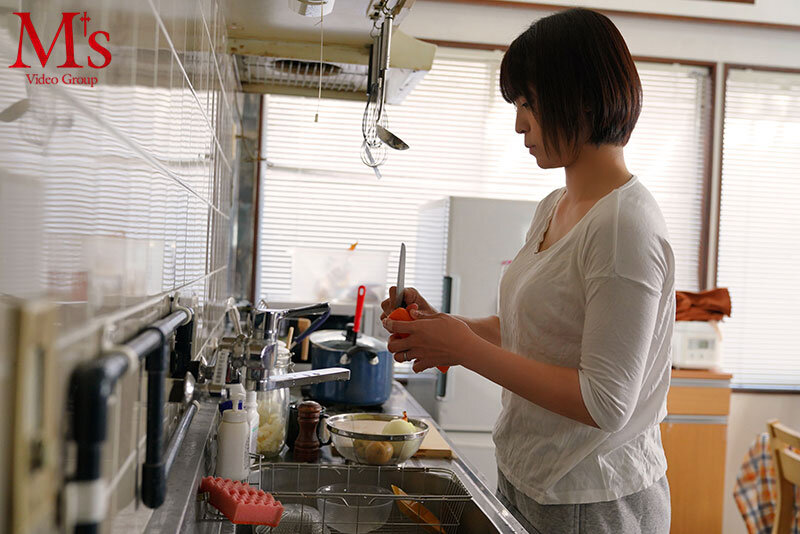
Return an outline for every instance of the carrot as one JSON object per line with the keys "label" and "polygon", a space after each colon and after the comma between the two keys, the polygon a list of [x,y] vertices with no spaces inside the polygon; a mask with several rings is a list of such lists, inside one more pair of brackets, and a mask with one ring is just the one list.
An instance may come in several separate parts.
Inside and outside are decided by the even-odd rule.
{"label": "carrot", "polygon": [[[414,320],[406,308],[399,307],[390,313],[388,317],[389,319],[401,321],[410,321]],[[449,366],[436,366],[442,373],[446,373],[449,369]],[[395,334],[399,339],[403,339],[409,336],[407,334]]]}

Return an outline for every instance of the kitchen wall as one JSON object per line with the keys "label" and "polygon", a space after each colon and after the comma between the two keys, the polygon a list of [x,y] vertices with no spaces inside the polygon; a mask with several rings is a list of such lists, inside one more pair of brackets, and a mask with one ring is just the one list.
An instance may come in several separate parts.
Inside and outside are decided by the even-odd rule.
{"label": "kitchen wall", "polygon": [[[618,14],[610,16],[622,33],[633,55],[770,66],[800,68],[800,31],[795,30],[663,19]],[[418,38],[496,44],[508,44],[533,21],[560,8],[506,7],[433,0],[418,0],[403,25],[403,31]],[[761,394],[733,393],[728,426],[723,528],[724,534],[746,534],[746,529],[732,496],[732,489],[744,455],[757,435],[765,430],[767,420],[777,418],[800,429],[800,396],[788,394]],[[693,1],[664,2],[631,0],[562,0],[558,4],[579,4],[589,7],[635,11],[667,12],[673,15],[704,16],[800,25],[800,6],[788,0],[765,0],[752,5],[730,5],[721,2]],[[716,175],[720,164],[716,148],[712,172]],[[721,122],[718,114],[715,123],[715,135],[718,140]],[[711,207],[716,209],[717,188],[712,191]],[[717,85],[721,85],[723,69],[717,68]],[[721,95],[718,91],[715,109],[721,110]],[[548,2],[536,1],[539,6]],[[709,260],[714,265],[713,253]]]}
{"label": "kitchen wall", "polygon": [[[100,353],[103,334],[119,343],[146,324],[168,312],[172,295],[196,310],[194,353],[202,353],[223,325],[225,299],[229,296],[232,228],[236,194],[237,81],[232,57],[226,54],[223,0],[153,0],[138,2],[82,0],[3,2],[0,11],[0,231],[0,379],[1,434],[14,436],[9,399],[25,386],[31,398],[48,397],[57,410],[57,442],[43,444],[56,469],[56,485],[71,471],[75,453],[68,440],[67,383],[73,366]],[[109,519],[104,524],[104,531],[140,531],[148,516],[145,508],[133,514],[135,449],[143,450],[144,425],[137,398],[142,381],[133,373],[119,383],[109,409],[109,437],[103,452],[103,473],[110,492]],[[46,50],[60,24],[62,12],[86,12],[88,32],[108,31],[112,63],[100,70],[86,66],[87,54],[98,65],[104,58],[87,47],[83,21],[74,18],[75,58],[83,69],[57,69],[65,61],[64,38],[59,38],[45,70],[29,45],[22,55],[32,69],[7,69],[16,59],[21,20],[12,11],[28,11]],[[19,309],[38,301],[55,308],[55,388],[38,392],[35,374],[24,385],[13,375],[35,373],[35,363],[27,360],[15,365]],[[0,532],[10,532],[9,505],[19,479],[10,484],[11,447],[3,447],[0,465]],[[31,518],[32,532],[55,532],[52,502]],[[32,84],[25,74],[43,74],[59,78],[56,85]],[[97,77],[93,85],[69,83],[61,76]],[[26,99],[12,114],[2,111]]]}

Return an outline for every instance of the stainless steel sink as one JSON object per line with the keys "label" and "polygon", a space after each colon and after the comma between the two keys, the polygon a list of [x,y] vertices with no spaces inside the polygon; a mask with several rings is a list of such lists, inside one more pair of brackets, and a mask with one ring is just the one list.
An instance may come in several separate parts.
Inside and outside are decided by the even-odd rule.
{"label": "stainless steel sink", "polygon": [[[267,465],[251,475],[250,483],[270,493],[284,505],[302,505],[304,519],[299,524],[287,525],[274,529],[275,532],[346,532],[362,534],[368,532],[419,533],[426,532],[419,524],[401,512],[402,500],[422,503],[435,517],[442,529],[449,534],[477,533],[484,534],[500,532],[483,512],[454,471],[441,467],[413,467],[279,463]],[[372,506],[384,504],[391,511],[383,523],[370,516]],[[319,500],[318,488],[334,484],[342,484],[344,488]],[[410,495],[405,497],[379,493],[379,488],[390,489],[393,484]],[[321,512],[313,521],[306,507]],[[249,532],[248,528],[237,528],[236,532]],[[349,509],[343,512],[341,507],[346,502]],[[343,513],[350,514],[345,521],[341,519]],[[271,532],[260,528],[257,532]]]}

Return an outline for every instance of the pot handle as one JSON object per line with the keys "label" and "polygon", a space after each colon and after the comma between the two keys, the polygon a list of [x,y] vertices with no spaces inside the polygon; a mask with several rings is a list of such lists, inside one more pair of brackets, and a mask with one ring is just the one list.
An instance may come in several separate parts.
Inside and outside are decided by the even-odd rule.
{"label": "pot handle", "polygon": [[290,349],[300,343],[306,338],[320,327],[328,318],[331,314],[331,308],[326,304],[327,308],[325,309],[323,314],[318,318],[303,332],[296,337]]}
{"label": "pot handle", "polygon": [[359,332],[362,318],[366,289],[365,285],[361,285],[358,289],[357,298],[357,304],[355,314],[354,323],[354,327],[353,329],[356,334]]}

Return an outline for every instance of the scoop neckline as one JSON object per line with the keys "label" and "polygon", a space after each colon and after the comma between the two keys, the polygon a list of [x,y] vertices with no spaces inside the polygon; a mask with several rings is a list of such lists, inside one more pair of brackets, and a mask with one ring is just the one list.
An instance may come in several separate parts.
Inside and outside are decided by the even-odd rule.
{"label": "scoop neckline", "polygon": [[633,174],[625,183],[611,191],[599,199],[567,233],[545,250],[540,250],[545,234],[549,228],[552,218],[558,205],[566,193],[566,186],[562,187],[557,199],[550,208],[545,224],[539,232],[534,251],[534,256],[538,256],[545,255],[560,246],[561,243],[566,241],[574,232],[588,217],[596,208],[600,204],[615,193],[626,189],[638,181],[637,175]]}

